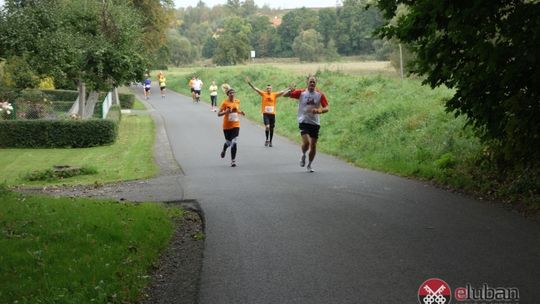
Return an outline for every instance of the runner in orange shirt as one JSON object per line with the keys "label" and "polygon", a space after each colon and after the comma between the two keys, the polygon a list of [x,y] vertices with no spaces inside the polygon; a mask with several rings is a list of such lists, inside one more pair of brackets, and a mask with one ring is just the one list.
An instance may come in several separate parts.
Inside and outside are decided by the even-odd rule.
{"label": "runner in orange shirt", "polygon": [[236,168],[236,164],[235,160],[237,151],[237,139],[239,135],[240,123],[239,116],[246,114],[240,110],[240,100],[235,98],[235,90],[229,87],[226,92],[228,98],[223,101],[220,107],[220,111],[217,113],[218,117],[224,116],[223,123],[223,129],[225,140],[221,154],[220,153],[221,158],[224,158],[228,148],[231,147],[231,166]]}
{"label": "runner in orange shirt", "polygon": [[272,85],[268,84],[265,91],[263,91],[253,85],[248,77],[246,77],[246,81],[250,87],[258,93],[262,97],[261,108],[261,112],[263,115],[263,122],[265,126],[265,136],[266,134],[265,146],[272,147],[272,141],[274,132],[275,124],[276,104],[277,98],[291,91],[291,89],[287,88],[283,90],[276,93],[272,91]]}

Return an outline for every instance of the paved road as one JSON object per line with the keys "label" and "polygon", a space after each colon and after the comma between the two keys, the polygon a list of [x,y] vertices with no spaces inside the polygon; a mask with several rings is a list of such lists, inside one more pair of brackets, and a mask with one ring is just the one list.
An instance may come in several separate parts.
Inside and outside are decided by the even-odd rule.
{"label": "paved road", "polygon": [[422,282],[433,277],[444,279],[453,289],[471,283],[474,288],[486,283],[491,287],[516,287],[520,289],[521,303],[537,303],[540,296],[537,281],[540,277],[540,225],[506,210],[456,194],[447,192],[423,183],[354,167],[333,157],[319,154],[314,165],[316,173],[307,173],[298,164],[300,152],[297,144],[280,137],[274,138],[274,148],[264,147],[264,129],[258,124],[242,120],[236,169],[229,167],[228,154],[225,160],[218,157],[223,141],[220,118],[205,103],[193,104],[190,98],[169,91],[165,99],[160,97],[155,87],[154,94],[148,102],[162,115],[174,155],[184,172],[182,179],[184,198],[198,200],[207,218],[207,235],[200,298],[202,304],[233,303],[417,303],[418,290]]}

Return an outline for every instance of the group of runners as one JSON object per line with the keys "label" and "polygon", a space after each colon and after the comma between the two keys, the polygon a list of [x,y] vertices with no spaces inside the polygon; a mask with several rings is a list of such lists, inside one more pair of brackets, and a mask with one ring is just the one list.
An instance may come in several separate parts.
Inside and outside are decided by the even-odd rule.
{"label": "group of runners", "polygon": [[[297,118],[302,140],[300,162],[300,167],[306,167],[308,172],[314,172],[312,164],[316,154],[316,147],[319,135],[320,125],[320,114],[328,112],[328,102],[325,95],[316,88],[317,81],[314,76],[307,77],[307,87],[303,89],[296,89],[294,84],[278,92],[273,92],[271,83],[267,85],[264,91],[254,86],[249,78],[245,78],[248,85],[261,96],[261,111],[265,128],[265,147],[273,147],[272,141],[275,127],[276,103],[278,97],[283,96],[298,99],[298,107]],[[227,96],[219,108],[218,116],[224,116],[223,121],[223,129],[225,140],[220,156],[224,158],[229,147],[231,148],[231,166],[236,168],[236,157],[238,146],[237,140],[239,135],[240,127],[239,115],[246,115],[240,108],[240,100],[235,97],[236,91],[232,88],[226,88],[225,92]]]}
{"label": "group of runners", "polygon": [[[161,97],[165,99],[166,82],[166,78],[163,72],[159,71],[157,75],[157,79],[159,87],[160,87]],[[150,76],[147,72],[145,79],[143,83],[144,91],[144,95],[147,100],[149,99],[151,92],[151,81]]]}
{"label": "group of runners", "polygon": [[[328,102],[325,95],[316,88],[317,82],[315,76],[308,76],[307,81],[307,87],[302,89],[295,89],[295,84],[277,92],[273,92],[272,84],[267,84],[266,89],[262,90],[253,85],[249,78],[244,79],[248,85],[261,96],[261,111],[265,128],[265,147],[273,147],[273,138],[276,119],[276,108],[277,98],[283,96],[298,99],[298,107],[297,118],[302,141],[301,146],[300,167],[306,167],[308,172],[314,172],[312,164],[315,158],[320,126],[320,114],[328,113]],[[240,130],[240,116],[246,116],[240,108],[240,100],[236,98],[236,91],[227,84],[221,86],[227,97],[218,108],[217,103],[218,87],[213,80],[209,87],[211,102],[211,111],[217,112],[218,117],[223,116],[223,131],[225,139],[220,155],[223,159],[230,147],[231,166],[236,167],[236,157],[238,149],[238,138]],[[193,76],[188,83],[192,94],[193,103],[198,103],[204,83],[197,76]],[[166,80],[164,73],[161,70],[157,76],[162,98],[165,98]],[[144,94],[147,100],[150,95],[151,81],[148,73],[144,85]]]}

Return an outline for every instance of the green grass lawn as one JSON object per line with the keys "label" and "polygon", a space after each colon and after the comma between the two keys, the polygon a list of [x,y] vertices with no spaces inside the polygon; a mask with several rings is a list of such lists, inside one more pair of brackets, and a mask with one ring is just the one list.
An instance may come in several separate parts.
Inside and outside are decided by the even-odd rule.
{"label": "green grass lawn", "polygon": [[0,303],[133,303],[139,295],[140,290],[148,282],[148,269],[168,243],[173,231],[173,216],[182,216],[182,210],[175,208],[167,208],[157,203],[131,204],[81,198],[74,199],[23,195],[0,189]]}
{"label": "green grass lawn", "polygon": [[[20,185],[82,184],[103,183],[148,178],[157,175],[158,168],[153,159],[153,147],[155,139],[155,130],[152,118],[148,115],[123,115],[120,125],[118,140],[113,144],[108,146],[74,149],[0,149],[0,183],[4,183],[9,186]],[[84,175],[53,181],[44,182],[40,181],[32,182],[25,180],[24,176],[33,171],[41,171],[52,168],[53,165],[65,165],[95,168],[98,174]]]}

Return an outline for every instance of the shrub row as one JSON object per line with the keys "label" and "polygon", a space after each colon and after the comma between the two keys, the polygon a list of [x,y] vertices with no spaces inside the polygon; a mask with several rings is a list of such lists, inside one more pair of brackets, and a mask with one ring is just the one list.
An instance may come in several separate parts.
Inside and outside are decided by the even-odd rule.
{"label": "shrub row", "polygon": [[47,95],[50,99],[54,100],[63,101],[69,101],[73,102],[77,99],[78,95],[78,91],[74,90],[63,90],[45,89],[41,89],[41,93],[42,92]]}
{"label": "shrub row", "polygon": [[75,148],[90,147],[111,144],[116,140],[118,133],[118,122],[113,120],[89,119],[91,120],[10,120],[0,121],[0,147],[5,148],[65,148],[70,147]]}

